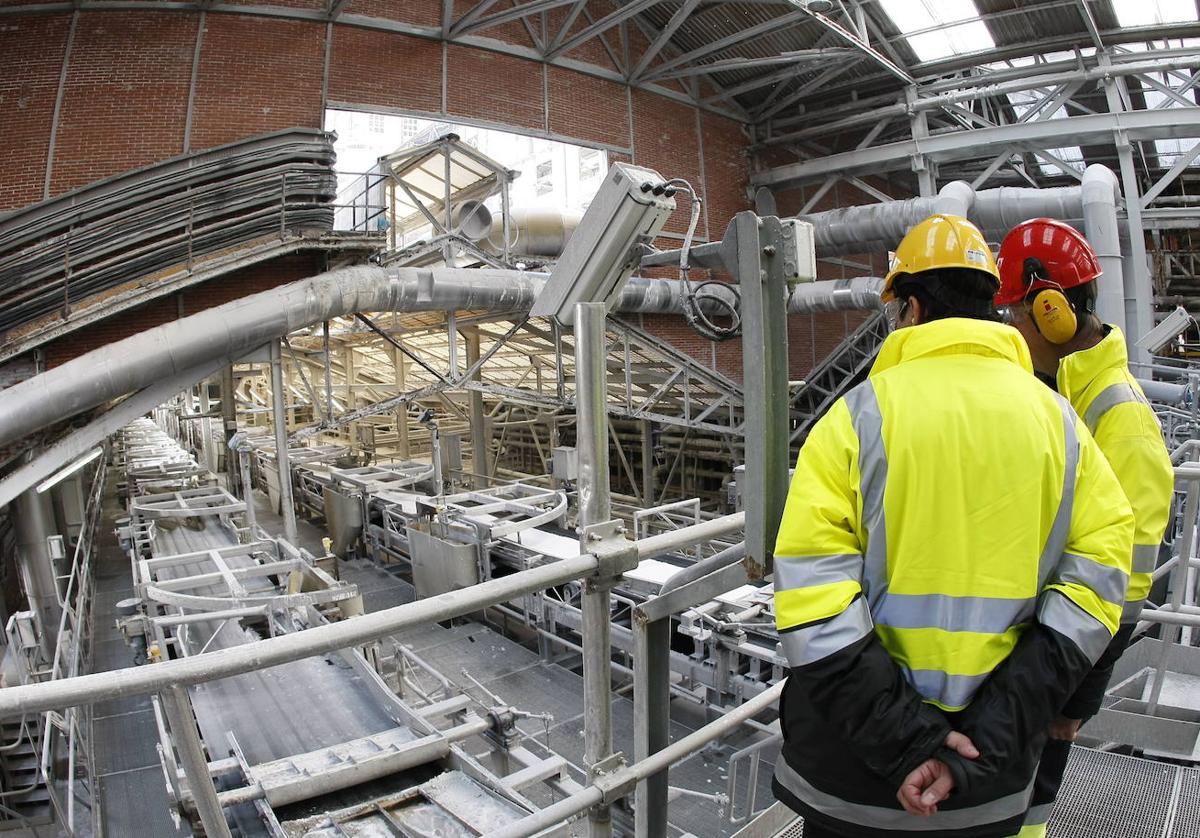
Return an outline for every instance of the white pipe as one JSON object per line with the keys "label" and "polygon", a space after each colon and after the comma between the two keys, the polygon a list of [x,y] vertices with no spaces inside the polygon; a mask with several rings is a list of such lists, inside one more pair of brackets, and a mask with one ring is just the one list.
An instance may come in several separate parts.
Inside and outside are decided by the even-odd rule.
{"label": "white pipe", "polygon": [[1008,187],[976,191],[966,182],[954,181],[944,185],[936,197],[920,197],[875,204],[839,208],[796,217],[813,225],[814,239],[818,255],[823,256],[859,253],[893,248],[915,224],[935,213],[964,215],[976,223],[986,235],[997,241],[1017,223],[1034,217],[1047,217],[1078,223],[1083,216],[1082,191],[1080,186],[1039,189]]}
{"label": "white pipe", "polygon": [[[456,310],[527,311],[545,283],[545,275],[503,270],[353,267],[333,271],[239,299],[157,327],[89,352],[5,390],[0,405],[0,444],[10,443],[46,426],[206,363],[216,368],[236,361],[269,341],[329,319],[357,312],[392,311],[451,311]],[[617,310],[650,313],[681,313],[681,284],[675,281],[634,278],[627,284],[617,304]]]}
{"label": "white pipe", "polygon": [[1103,322],[1115,325],[1125,333],[1125,310],[1128,293],[1123,276],[1123,265],[1116,208],[1121,195],[1116,175],[1108,168],[1094,163],[1086,168],[1080,188],[1084,221],[1083,233],[1098,255],[1103,273],[1097,284],[1097,314]]}

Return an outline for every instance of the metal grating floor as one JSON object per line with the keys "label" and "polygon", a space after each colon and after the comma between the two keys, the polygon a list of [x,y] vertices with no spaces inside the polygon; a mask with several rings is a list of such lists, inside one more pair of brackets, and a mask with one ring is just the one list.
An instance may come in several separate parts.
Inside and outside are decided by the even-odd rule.
{"label": "metal grating floor", "polygon": [[1053,813],[1048,834],[1053,838],[1167,838],[1195,838],[1200,832],[1178,830],[1179,823],[1172,825],[1178,811],[1177,802],[1182,775],[1190,775],[1194,786],[1197,770],[1075,746],[1072,752],[1061,792]]}

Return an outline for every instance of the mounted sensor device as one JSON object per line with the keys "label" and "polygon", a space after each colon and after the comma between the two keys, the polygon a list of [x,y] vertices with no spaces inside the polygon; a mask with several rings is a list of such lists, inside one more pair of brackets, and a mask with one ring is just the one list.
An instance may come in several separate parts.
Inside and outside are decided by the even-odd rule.
{"label": "mounted sensor device", "polygon": [[575,304],[581,302],[604,302],[607,311],[611,311],[624,285],[675,208],[674,189],[655,171],[617,162],[609,170],[533,306],[531,316],[553,317],[563,326],[573,326]]}

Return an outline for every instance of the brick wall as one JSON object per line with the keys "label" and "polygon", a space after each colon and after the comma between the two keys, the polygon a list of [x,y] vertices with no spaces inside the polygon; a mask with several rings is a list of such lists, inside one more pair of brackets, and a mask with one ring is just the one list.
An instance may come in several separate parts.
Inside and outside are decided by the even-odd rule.
{"label": "brick wall", "polygon": [[57,90],[70,22],[70,14],[0,18],[0,118],[0,160],[4,161],[5,177],[0,180],[0,210],[38,201],[42,198],[48,147]]}
{"label": "brick wall", "polygon": [[199,17],[142,12],[83,12],[79,17],[62,101],[50,193],[66,192],[102,177],[149,164],[184,152],[184,120],[179,118],[186,108]]}
{"label": "brick wall", "polygon": [[[708,201],[697,235],[719,238],[733,214],[747,207],[747,139],[740,124],[675,100],[628,88],[621,82],[558,67],[546,68],[520,53],[533,44],[521,22],[479,31],[480,41],[513,44],[513,53],[450,44],[443,91],[442,46],[436,39],[354,25],[354,19],[334,24],[326,69],[326,23],[224,13],[205,14],[196,78],[191,68],[202,17],[194,11],[79,12],[65,82],[51,180],[55,193],[183,152],[190,86],[195,85],[189,142],[193,151],[284,126],[321,126],[323,97],[343,105],[466,118],[608,147],[611,161],[623,159],[692,181]],[[0,212],[41,199],[53,112],[71,19],[67,13],[0,17],[0,124],[0,156],[10,174],[0,186]],[[343,12],[427,28],[441,26],[441,0],[351,0]],[[77,348],[50,347],[56,358],[177,315],[174,298],[167,304],[95,329],[95,337],[72,338]],[[729,370],[741,367],[736,345],[712,346],[669,317],[663,333],[705,362]],[[598,41],[570,51],[565,57],[615,74],[610,53]],[[569,30],[574,33],[617,8],[611,0],[594,0]],[[252,5],[321,9],[325,0],[245,0]],[[683,200],[666,228],[677,236],[686,230],[689,208]],[[649,43],[639,30],[628,28],[628,48],[634,56]],[[548,14],[547,34],[554,36],[568,12],[566,6]],[[619,55],[623,48],[618,28],[605,34],[610,48]],[[499,0],[487,14],[511,8],[514,0]],[[455,0],[455,14],[462,14],[475,0]]]}
{"label": "brick wall", "polygon": [[251,134],[297,126],[320,127],[323,120],[321,92],[324,72],[325,26],[319,23],[230,15],[208,15],[197,83],[191,143],[193,151],[223,144]]}
{"label": "brick wall", "polygon": [[442,47],[436,41],[374,30],[339,27],[335,30],[332,45],[328,96],[334,102],[369,103],[376,106],[439,114],[442,109]]}

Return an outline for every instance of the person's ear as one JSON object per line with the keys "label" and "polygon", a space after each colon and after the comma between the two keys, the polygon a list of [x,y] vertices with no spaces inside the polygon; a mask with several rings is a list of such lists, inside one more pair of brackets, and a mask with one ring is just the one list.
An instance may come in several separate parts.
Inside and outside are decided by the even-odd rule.
{"label": "person's ear", "polygon": [[920,300],[914,296],[910,296],[907,301],[907,314],[901,320],[910,325],[919,325],[925,322],[924,317],[925,313]]}

